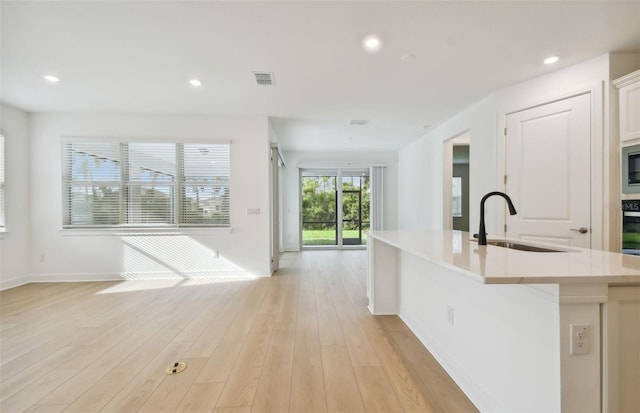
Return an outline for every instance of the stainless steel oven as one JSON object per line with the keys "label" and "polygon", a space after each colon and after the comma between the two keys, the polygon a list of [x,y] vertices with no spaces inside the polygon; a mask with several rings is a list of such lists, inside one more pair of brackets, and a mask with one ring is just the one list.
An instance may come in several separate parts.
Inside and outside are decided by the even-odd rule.
{"label": "stainless steel oven", "polygon": [[635,145],[622,148],[622,175],[621,180],[623,193],[640,193],[640,145]]}
{"label": "stainless steel oven", "polygon": [[622,203],[623,218],[622,233],[622,252],[625,254],[640,255],[640,199],[635,200],[623,200]]}

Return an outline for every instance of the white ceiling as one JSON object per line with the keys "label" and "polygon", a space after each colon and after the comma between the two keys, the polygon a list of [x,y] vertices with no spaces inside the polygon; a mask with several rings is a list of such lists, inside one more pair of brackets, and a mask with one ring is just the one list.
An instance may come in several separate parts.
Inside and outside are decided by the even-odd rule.
{"label": "white ceiling", "polygon": [[[437,125],[494,90],[610,52],[640,50],[640,1],[564,1],[434,2],[372,1],[317,2],[111,1],[37,2],[1,1],[1,100],[29,112],[95,112],[239,115],[266,115],[274,118],[274,126],[284,149],[307,150],[394,150],[423,134],[422,125]],[[383,50],[373,55],[362,50],[361,43],[364,36],[376,32],[383,38]],[[276,86],[257,86],[251,71],[274,71]],[[542,59],[556,53],[562,60],[553,66],[542,65]],[[62,81],[49,85],[42,75],[55,73]],[[366,126],[348,126],[351,119],[371,120]],[[197,90],[187,83],[192,78],[202,79],[203,86]],[[401,55],[413,54],[415,59],[403,62]]]}

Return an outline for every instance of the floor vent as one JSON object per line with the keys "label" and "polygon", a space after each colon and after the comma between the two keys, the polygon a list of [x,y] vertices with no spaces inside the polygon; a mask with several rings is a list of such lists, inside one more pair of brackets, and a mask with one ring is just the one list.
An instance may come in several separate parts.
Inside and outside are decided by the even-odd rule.
{"label": "floor vent", "polygon": [[186,363],[184,362],[176,362],[166,368],[165,372],[167,373],[165,374],[172,375],[177,374],[185,370],[186,368]]}

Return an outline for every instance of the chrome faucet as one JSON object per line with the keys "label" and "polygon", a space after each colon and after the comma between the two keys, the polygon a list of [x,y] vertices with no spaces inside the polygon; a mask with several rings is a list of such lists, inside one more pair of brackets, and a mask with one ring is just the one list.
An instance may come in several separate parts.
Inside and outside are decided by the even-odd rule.
{"label": "chrome faucet", "polygon": [[474,234],[474,238],[478,238],[478,245],[487,245],[486,232],[485,226],[484,211],[484,205],[486,200],[490,197],[494,195],[498,195],[504,197],[508,205],[510,215],[518,214],[509,196],[502,192],[495,191],[486,194],[481,200],[480,205],[480,219],[479,230],[478,234]]}

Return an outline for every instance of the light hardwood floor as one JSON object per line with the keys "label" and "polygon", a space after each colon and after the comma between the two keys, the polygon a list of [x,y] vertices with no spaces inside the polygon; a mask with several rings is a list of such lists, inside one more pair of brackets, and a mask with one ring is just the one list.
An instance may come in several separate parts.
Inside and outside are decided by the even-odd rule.
{"label": "light hardwood floor", "polygon": [[[280,271],[274,277],[241,281],[184,280],[31,284],[0,292],[0,412],[96,412],[101,411],[188,412],[467,412],[478,411],[397,316],[372,317],[366,309],[366,251],[310,251],[283,254]],[[188,363],[185,371],[171,377],[163,373],[167,366],[178,360]]]}

